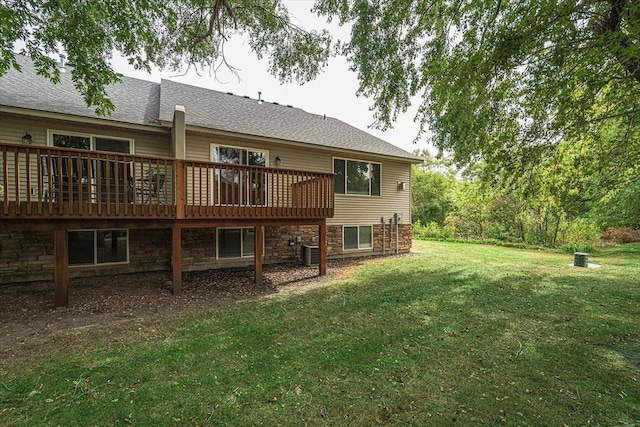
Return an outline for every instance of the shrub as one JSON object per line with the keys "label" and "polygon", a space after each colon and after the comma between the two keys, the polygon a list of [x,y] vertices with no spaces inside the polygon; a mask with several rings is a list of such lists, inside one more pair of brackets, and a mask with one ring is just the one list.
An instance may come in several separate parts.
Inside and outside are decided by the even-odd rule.
{"label": "shrub", "polygon": [[451,234],[449,229],[445,227],[441,227],[435,222],[431,222],[423,226],[418,219],[413,225],[412,232],[414,238],[421,239],[438,239],[440,240],[450,238]]}
{"label": "shrub", "polygon": [[605,229],[601,236],[602,240],[618,243],[625,243],[640,242],[640,230],[627,227],[614,228],[610,227]]}
{"label": "shrub", "polygon": [[601,228],[598,227],[595,222],[587,218],[579,218],[570,222],[566,231],[565,242],[582,244],[597,241],[601,234]]}
{"label": "shrub", "polygon": [[593,245],[584,243],[580,244],[573,243],[569,243],[561,246],[558,248],[562,251],[567,253],[584,252],[588,252],[586,253],[592,252],[596,249]]}

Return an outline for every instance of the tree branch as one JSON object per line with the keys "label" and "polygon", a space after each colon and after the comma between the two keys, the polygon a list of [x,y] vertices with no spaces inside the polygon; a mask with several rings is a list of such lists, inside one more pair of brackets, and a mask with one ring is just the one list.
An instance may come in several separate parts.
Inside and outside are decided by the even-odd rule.
{"label": "tree branch", "polygon": [[[603,36],[605,46],[616,59],[635,80],[640,83],[640,58],[631,56],[624,54],[633,48],[632,43],[629,37],[621,32],[621,27],[625,9],[629,4],[628,0],[610,0],[611,8],[601,16],[596,26],[596,32]],[[628,19],[634,19],[629,12],[627,14]]]}

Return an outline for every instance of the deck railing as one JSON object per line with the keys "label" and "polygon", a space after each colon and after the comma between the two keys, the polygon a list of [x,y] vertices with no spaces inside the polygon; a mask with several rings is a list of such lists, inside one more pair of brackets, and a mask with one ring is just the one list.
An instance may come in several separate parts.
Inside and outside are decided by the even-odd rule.
{"label": "deck railing", "polygon": [[221,163],[184,161],[186,174],[186,217],[263,218],[325,218],[333,216],[333,173],[321,173],[254,166]]}
{"label": "deck railing", "polygon": [[183,160],[86,150],[13,144],[0,144],[0,218],[237,218],[326,218],[334,215],[333,174],[288,170],[276,168]]}

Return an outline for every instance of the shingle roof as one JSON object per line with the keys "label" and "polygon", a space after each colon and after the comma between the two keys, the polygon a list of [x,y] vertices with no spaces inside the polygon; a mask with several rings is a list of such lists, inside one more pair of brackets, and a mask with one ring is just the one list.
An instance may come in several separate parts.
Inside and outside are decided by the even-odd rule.
{"label": "shingle roof", "polygon": [[12,69],[4,75],[0,76],[0,105],[93,118],[97,118],[132,124],[148,125],[157,123],[160,100],[160,84],[128,77],[122,77],[121,83],[107,87],[107,96],[115,104],[115,111],[111,116],[105,117],[96,115],[94,108],[88,108],[84,100],[74,86],[70,72],[60,73],[60,83],[54,85],[46,78],[37,74],[31,59],[20,55],[15,56],[21,67],[21,72]]}
{"label": "shingle roof", "polygon": [[61,73],[60,83],[54,85],[46,78],[36,74],[35,68],[29,58],[15,55],[23,71],[11,70],[0,78],[0,105],[93,118],[97,118],[132,124],[158,126],[158,119],[171,122],[176,104],[185,106],[187,125],[242,134],[381,155],[417,161],[421,159],[381,139],[337,119],[308,113],[301,109],[268,102],[260,104],[256,100],[203,88],[164,80],[158,83],[123,76],[121,82],[107,88],[108,97],[115,105],[115,112],[109,117],[97,116],[93,108],[88,108],[73,84],[70,72]]}
{"label": "shingle roof", "polygon": [[301,109],[269,102],[258,103],[257,100],[162,79],[160,119],[164,121],[172,121],[175,105],[185,106],[187,125],[297,142],[409,159],[421,161],[421,159],[381,139],[337,119],[309,113]]}

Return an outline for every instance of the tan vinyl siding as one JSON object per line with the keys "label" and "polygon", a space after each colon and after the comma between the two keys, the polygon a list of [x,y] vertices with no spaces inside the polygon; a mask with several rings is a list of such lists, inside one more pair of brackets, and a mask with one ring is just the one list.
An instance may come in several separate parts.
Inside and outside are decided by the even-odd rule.
{"label": "tan vinyl siding", "polygon": [[21,137],[27,132],[33,136],[33,145],[47,146],[47,122],[43,120],[32,118],[22,118],[9,115],[4,113],[0,113],[0,141],[8,143],[21,143]]}
{"label": "tan vinyl siding", "polygon": [[147,156],[153,156],[170,157],[172,156],[171,137],[170,132],[165,135],[148,134],[138,133],[140,134],[130,133],[130,137],[134,138],[134,150],[136,155]]}
{"label": "tan vinyl siding", "polygon": [[[335,194],[335,216],[327,220],[327,224],[334,225],[362,225],[379,224],[383,216],[386,223],[396,212],[403,216],[403,223],[408,223],[410,219],[410,164],[391,160],[382,160],[381,175],[381,196],[367,196]],[[405,182],[407,187],[403,190],[398,190],[397,182]],[[354,158],[358,160],[371,160],[364,158]]]}
{"label": "tan vinyl siding", "polygon": [[[166,130],[147,132],[125,128],[119,128],[74,122],[17,115],[4,113],[0,113],[0,141],[8,143],[21,143],[22,136],[26,133],[32,134],[32,147],[48,146],[48,135],[51,130],[63,132],[130,139],[133,145],[134,154],[154,156],[171,156],[171,141],[170,132]],[[40,184],[42,186],[41,190],[46,193],[47,183],[38,183],[38,167],[39,161],[34,153],[30,158],[31,191],[27,191],[27,171],[25,167],[21,166],[18,183],[20,184],[22,201],[26,201],[29,193],[35,199]],[[14,162],[13,158],[8,161],[7,173],[8,177],[6,186],[11,197],[15,192],[15,171],[13,166]],[[26,165],[26,154],[19,154],[20,165]],[[0,165],[0,181],[4,181],[4,171]],[[132,171],[136,177],[142,176],[142,171]],[[170,190],[171,183],[167,182],[166,189]]]}
{"label": "tan vinyl siding", "polygon": [[328,151],[312,149],[302,146],[298,147],[291,145],[274,146],[270,151],[271,165],[275,167],[275,157],[279,156],[281,160],[280,168],[287,169],[304,170],[314,172],[332,172],[332,156]]}
{"label": "tan vinyl siding", "polygon": [[[38,190],[37,181],[37,177],[38,157],[32,152],[29,157],[29,163],[30,167],[26,167],[27,163],[27,155],[23,153],[16,154],[12,152],[7,152],[6,167],[5,172],[5,164],[4,153],[0,151],[0,184],[2,184],[8,193],[8,199],[11,201],[16,201],[15,191],[16,185],[16,169],[18,169],[18,183],[17,185],[20,189],[21,202],[28,201],[29,195],[35,198]],[[28,181],[27,179],[29,172],[31,177],[31,184],[30,191],[27,191]],[[0,200],[4,200],[4,189],[0,193]],[[4,180],[6,171],[7,181]]]}
{"label": "tan vinyl siding", "polygon": [[47,146],[47,135],[49,130],[55,130],[61,132],[67,132],[129,139],[133,140],[134,154],[146,156],[171,156],[171,137],[169,129],[163,129],[159,132],[155,131],[147,132],[119,127],[101,126],[68,121],[36,118],[0,113],[0,141],[11,143],[21,143],[21,137],[27,132],[33,136],[33,145]]}
{"label": "tan vinyl siding", "polygon": [[[238,137],[224,137],[219,135],[194,132],[187,132],[186,145],[186,156],[187,160],[206,161],[211,161],[211,145],[218,145],[252,149],[260,151],[267,151],[269,157],[268,166],[289,169],[303,170],[313,172],[324,172],[331,171],[331,156],[326,151],[309,149],[296,146]],[[200,183],[204,188],[209,182],[210,201],[216,200],[213,191],[214,180],[204,172],[202,181],[197,171],[194,177],[192,171],[187,170],[187,199],[189,204],[193,203],[193,186]],[[286,205],[289,201],[291,194],[279,196],[284,198],[276,201],[270,198],[270,203],[281,205]],[[280,166],[276,166],[275,156],[280,156],[281,162]],[[270,174],[265,179],[273,184],[273,178]],[[277,179],[285,179],[283,176]]]}
{"label": "tan vinyl siding", "polygon": [[[410,163],[376,156],[369,156],[359,153],[318,149],[308,146],[230,137],[224,137],[217,135],[192,132],[187,132],[187,158],[193,160],[210,161],[210,144],[265,150],[269,151],[269,166],[285,169],[305,170],[315,172],[333,172],[333,157],[381,163],[381,196],[335,195],[335,216],[326,220],[328,225],[368,225],[379,224],[383,216],[386,222],[396,213],[402,214],[402,223],[410,223]],[[398,190],[398,182],[404,182],[406,186],[404,190]],[[275,156],[280,156],[281,164],[276,167]]]}
{"label": "tan vinyl siding", "polygon": [[276,167],[275,157],[279,156],[281,160],[280,168],[286,169],[303,170],[313,172],[326,172],[331,171],[332,156],[325,150],[311,148],[300,145],[287,144],[237,137],[225,137],[218,135],[193,132],[187,132],[186,155],[188,160],[210,161],[211,144],[255,149],[269,152],[269,167]]}
{"label": "tan vinyl siding", "polygon": [[[187,204],[191,205],[195,204],[208,205],[213,205],[215,201],[215,197],[213,184],[214,184],[211,171],[206,169],[200,169],[194,170],[190,168],[186,170],[187,185],[186,190]],[[210,161],[209,144],[206,135],[198,134],[187,132],[186,137],[186,160],[205,161]],[[200,192],[196,192],[198,200],[194,200],[194,188],[200,188]],[[204,196],[205,200],[201,200]]]}
{"label": "tan vinyl siding", "polygon": [[201,161],[210,161],[210,136],[196,133],[187,132],[186,137],[186,159],[190,160]]}
{"label": "tan vinyl siding", "polygon": [[[356,160],[369,161],[381,163],[381,196],[335,195],[335,216],[327,220],[328,225],[366,225],[379,224],[382,216],[386,223],[396,213],[401,213],[404,223],[410,223],[410,163],[387,158],[359,153],[315,148],[302,144],[284,143],[250,138],[223,136],[213,133],[187,131],[186,154],[188,160],[210,161],[211,144],[225,145],[267,151],[271,167],[317,172],[332,172],[334,157]],[[0,118],[0,142],[20,143],[22,135],[27,132],[33,136],[33,145],[47,145],[47,131],[53,130],[133,139],[135,155],[165,156],[171,156],[171,135],[169,129],[163,129],[159,132],[154,129],[148,132],[120,127],[112,127],[58,120],[31,117],[1,113]],[[209,187],[210,191],[202,194],[213,194],[213,180],[210,173],[188,171],[187,180],[197,187]],[[172,189],[171,171],[167,171],[164,191],[169,195]],[[15,182],[15,171],[8,170],[7,188],[11,189]],[[214,200],[194,201],[191,189],[188,195],[189,203],[211,204]],[[26,170],[21,170],[20,184],[26,183]],[[37,162],[32,165],[31,176],[37,176]],[[406,182],[405,190],[398,190],[397,182]],[[143,176],[143,171],[136,170],[132,172],[136,178]],[[281,157],[281,164],[276,167],[275,156]]]}

